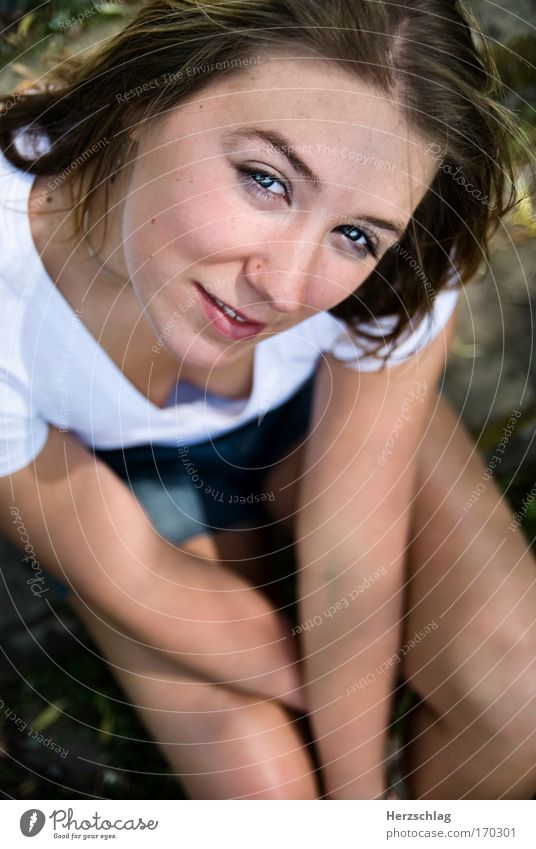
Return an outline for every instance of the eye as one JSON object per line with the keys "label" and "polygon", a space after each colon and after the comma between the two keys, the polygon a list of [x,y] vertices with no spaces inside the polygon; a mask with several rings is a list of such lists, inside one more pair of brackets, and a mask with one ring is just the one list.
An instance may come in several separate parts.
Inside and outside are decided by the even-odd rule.
{"label": "eye", "polygon": [[364,257],[370,254],[375,258],[377,255],[377,249],[372,237],[360,228],[354,225],[345,225],[337,229],[355,246],[357,254]]}
{"label": "eye", "polygon": [[250,190],[261,196],[269,199],[278,198],[288,198],[290,192],[288,186],[278,178],[270,173],[255,169],[239,168],[238,170],[242,179]]}

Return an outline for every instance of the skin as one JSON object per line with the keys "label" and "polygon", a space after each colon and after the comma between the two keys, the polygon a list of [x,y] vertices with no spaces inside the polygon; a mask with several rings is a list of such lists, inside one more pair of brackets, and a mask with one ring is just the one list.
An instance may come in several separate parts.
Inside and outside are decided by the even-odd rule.
{"label": "skin", "polygon": [[[411,131],[399,107],[368,86],[326,62],[265,56],[263,62],[244,73],[214,82],[196,98],[157,120],[135,126],[130,134],[138,144],[134,166],[123,169],[112,188],[107,236],[103,241],[102,197],[90,220],[91,242],[107,265],[131,284],[121,289],[88,258],[86,248],[73,237],[71,219],[63,213],[67,185],[54,192],[46,212],[58,210],[55,220],[34,223],[35,237],[47,270],[71,304],[82,311],[81,318],[132,382],[157,404],[163,401],[177,377],[177,362],[181,376],[231,398],[250,393],[253,349],[262,338],[282,332],[318,312],[335,306],[358,288],[397,235],[366,222],[365,217],[390,220],[404,229],[434,174],[435,162],[424,152],[428,142]],[[260,336],[237,342],[225,339],[208,324],[195,293],[194,280],[266,327]],[[232,132],[254,127],[283,133],[291,150],[298,153],[320,180],[318,191],[291,166],[286,157],[259,138],[230,139]],[[242,167],[273,176],[262,189],[258,179],[240,173]],[[37,180],[31,195],[38,201],[44,182]],[[157,355],[151,350],[158,339],[164,341]],[[382,160],[389,164],[389,169],[369,165]],[[347,236],[342,227],[356,224]],[[70,251],[69,267],[63,264]]]}
{"label": "skin", "polygon": [[[221,79],[175,111],[130,131],[138,146],[134,167],[122,170],[112,188],[107,236],[103,239],[101,198],[91,218],[91,241],[107,264],[131,283],[122,286],[100,272],[72,233],[65,184],[53,193],[48,216],[32,215],[32,233],[51,278],[130,381],[157,405],[162,402],[179,375],[228,397],[238,397],[251,391],[252,352],[258,342],[342,301],[362,283],[396,235],[369,226],[366,231],[379,240],[377,257],[359,249],[340,230],[342,224],[364,224],[364,216],[398,221],[403,229],[434,175],[434,162],[424,154],[428,141],[415,135],[397,106],[355,78],[325,62],[297,61],[280,55],[276,62],[267,60],[235,77]],[[533,563],[521,540],[503,532],[511,518],[491,484],[480,504],[465,521],[463,534],[445,535],[444,522],[454,526],[460,508],[484,471],[470,444],[441,400],[419,453],[412,544],[408,553],[410,585],[408,633],[413,633],[464,597],[468,625],[461,644],[452,640],[461,630],[454,614],[442,620],[443,655],[429,639],[410,655],[403,672],[424,702],[412,717],[406,766],[415,798],[527,798],[533,783],[533,749],[495,774],[491,765],[508,757],[533,726],[527,709],[514,729],[502,732],[509,710],[499,702],[483,722],[480,717],[493,699],[483,682],[496,656],[504,656],[512,640],[500,629],[491,656],[477,651],[465,669],[466,645],[481,646],[490,628],[485,613],[475,619],[473,613],[509,573],[511,563],[523,564],[509,580],[509,594],[493,612],[493,621],[505,620],[516,598],[523,598],[522,615],[528,622],[534,609]],[[181,774],[192,798],[317,798],[319,790],[289,712],[277,701],[257,701],[230,687],[209,684],[200,676],[180,671],[158,653],[122,637],[103,615],[73,603],[174,769]],[[193,280],[213,289],[220,299],[267,323],[263,336],[232,343],[209,328],[194,296]],[[248,139],[229,143],[228,130],[253,126],[282,132],[320,179],[318,192],[266,143]],[[217,540],[202,534],[184,547],[206,559],[220,558],[239,571],[258,551],[246,535],[220,535]],[[295,512],[301,457],[292,451],[289,459],[273,471],[268,488],[286,487],[287,503],[278,500],[279,521]],[[485,583],[467,584],[466,574],[480,555],[471,544],[484,529],[493,552]],[[529,654],[526,641],[499,668],[495,693],[506,690],[514,674],[526,667]],[[291,188],[290,200],[276,181],[265,195],[237,173],[238,166],[268,173]],[[456,703],[456,682],[477,682],[473,698]],[[169,331],[169,320],[180,304],[191,304]],[[37,178],[31,195],[37,200],[47,181]],[[151,349],[160,336],[165,343],[157,355]],[[493,536],[509,538],[507,547],[496,545]],[[437,574],[450,574],[435,592]],[[383,170],[370,164],[382,160],[390,164]],[[358,151],[353,159],[342,151]]]}

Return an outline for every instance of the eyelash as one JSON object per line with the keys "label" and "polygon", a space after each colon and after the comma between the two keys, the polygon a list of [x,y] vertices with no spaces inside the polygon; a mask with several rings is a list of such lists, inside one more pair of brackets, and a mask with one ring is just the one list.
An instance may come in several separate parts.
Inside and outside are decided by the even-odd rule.
{"label": "eyelash", "polygon": [[377,258],[378,253],[377,246],[373,240],[373,237],[363,229],[354,225],[344,225],[338,228],[341,232],[355,230],[359,232],[365,239],[367,245],[358,245],[356,242],[352,242],[356,247],[358,254],[364,258],[369,254],[374,258]]}
{"label": "eyelash", "polygon": [[[243,182],[247,184],[247,188],[265,199],[271,200],[275,197],[279,198],[284,196],[269,191],[261,185],[256,178],[269,179],[276,183],[279,183],[285,190],[288,199],[290,195],[290,188],[285,182],[271,174],[261,170],[242,167],[237,169]],[[355,230],[359,232],[366,240],[366,246],[355,243],[349,240],[355,246],[357,255],[364,258],[369,254],[376,259],[377,255],[377,247],[371,235],[366,231],[361,228],[354,225],[343,225],[336,229],[341,232]]]}
{"label": "eyelash", "polygon": [[243,181],[248,184],[248,188],[258,194],[262,197],[270,200],[276,197],[282,197],[282,195],[278,195],[265,189],[254,177],[268,178],[274,182],[279,183],[285,190],[288,199],[290,195],[290,187],[283,181],[271,174],[258,169],[242,168],[238,168],[239,173],[244,179]]}

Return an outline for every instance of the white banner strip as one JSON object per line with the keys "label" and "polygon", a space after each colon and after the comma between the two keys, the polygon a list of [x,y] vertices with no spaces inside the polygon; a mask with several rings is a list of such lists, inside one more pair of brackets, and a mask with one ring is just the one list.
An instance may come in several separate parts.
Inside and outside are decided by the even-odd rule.
{"label": "white banner strip", "polygon": [[[534,849],[534,803],[527,801],[420,801],[391,802],[345,801],[323,803],[319,801],[237,801],[101,800],[87,801],[43,800],[33,806],[27,801],[4,801],[0,810],[2,822],[2,845],[9,848],[23,846],[48,847],[76,843],[80,845],[97,845],[159,847],[186,847],[193,849],[281,849],[294,845],[308,849],[325,849],[329,847],[404,847],[408,849],[455,846],[460,848],[509,847],[517,849]],[[35,844],[27,843],[35,836]]]}

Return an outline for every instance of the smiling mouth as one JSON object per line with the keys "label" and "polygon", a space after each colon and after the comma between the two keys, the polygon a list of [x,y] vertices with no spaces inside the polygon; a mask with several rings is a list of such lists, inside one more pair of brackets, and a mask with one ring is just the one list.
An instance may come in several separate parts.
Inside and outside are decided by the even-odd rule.
{"label": "smiling mouth", "polygon": [[260,328],[266,327],[265,323],[255,321],[249,318],[243,313],[229,306],[229,305],[222,301],[205,289],[201,287],[205,293],[228,317],[232,319],[238,324],[246,324]]}

